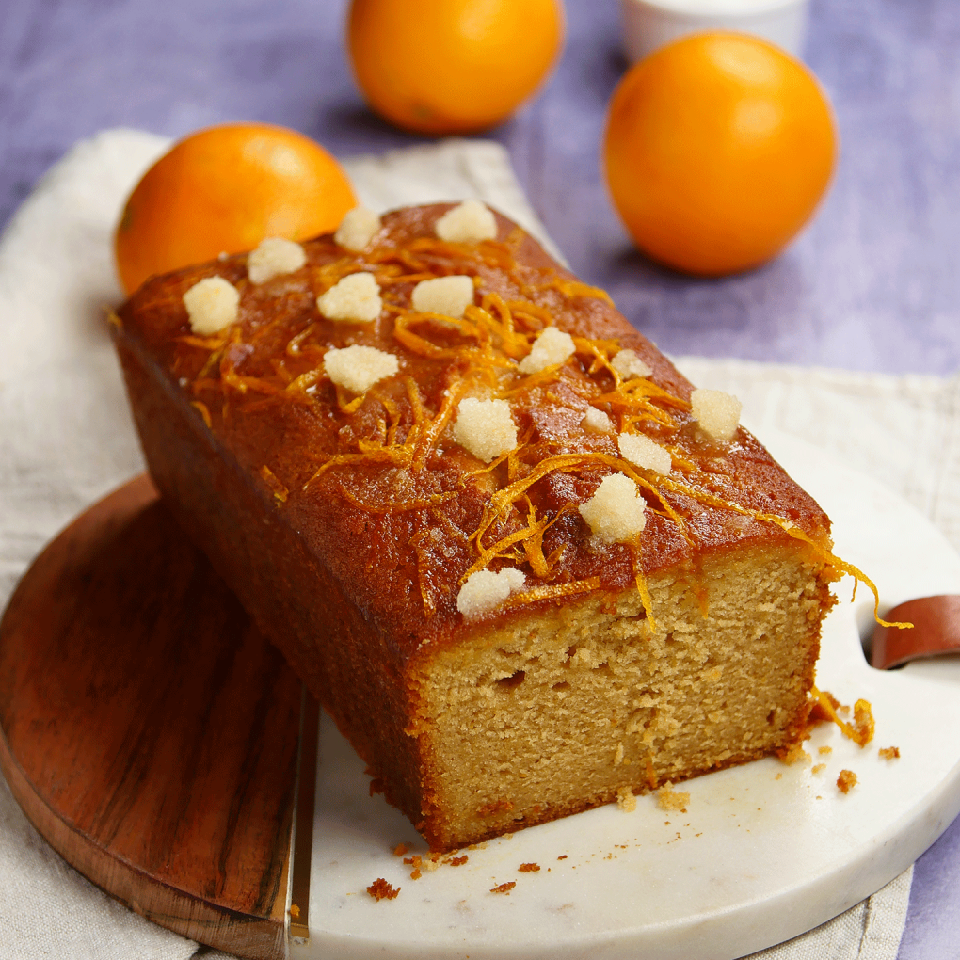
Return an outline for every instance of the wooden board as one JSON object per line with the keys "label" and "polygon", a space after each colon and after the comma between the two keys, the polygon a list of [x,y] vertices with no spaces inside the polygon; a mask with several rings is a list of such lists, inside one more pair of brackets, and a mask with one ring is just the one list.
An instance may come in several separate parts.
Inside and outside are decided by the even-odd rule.
{"label": "wooden board", "polygon": [[55,849],[84,875],[142,915],[185,936],[242,956],[272,960],[285,956],[286,889],[301,701],[301,684],[276,650],[261,637],[229,590],[175,524],[146,476],[136,479],[84,513],[46,548],[23,578],[0,623],[0,766],[25,814]]}

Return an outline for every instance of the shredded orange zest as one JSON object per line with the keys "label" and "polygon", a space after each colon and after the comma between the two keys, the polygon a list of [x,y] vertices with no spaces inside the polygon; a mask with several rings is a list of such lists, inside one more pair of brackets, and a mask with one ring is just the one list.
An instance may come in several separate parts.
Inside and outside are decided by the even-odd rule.
{"label": "shredded orange zest", "polygon": [[854,710],[854,724],[850,724],[841,718],[835,705],[834,700],[828,692],[819,690],[815,685],[810,691],[811,696],[815,698],[821,710],[839,727],[843,734],[861,747],[865,747],[872,741],[874,733],[874,723],[871,704],[864,699],[857,699]]}
{"label": "shredded orange zest", "polygon": [[[550,565],[543,555],[542,548],[542,538],[547,529],[565,513],[573,509],[573,505],[566,505],[552,517],[538,519],[535,505],[527,499],[528,513],[526,526],[504,537],[489,547],[484,547],[478,538],[477,545],[481,557],[461,576],[460,583],[465,582],[474,572],[486,568],[491,561],[508,554],[511,547],[518,543],[522,544],[525,552],[537,576],[542,578],[547,575]],[[519,559],[514,553],[515,559]]]}
{"label": "shredded orange zest", "polygon": [[324,375],[322,366],[300,375],[289,382],[286,387],[287,392],[302,392],[307,390],[320,380]]}
{"label": "shredded orange zest", "polygon": [[729,510],[758,521],[777,526],[790,536],[810,546],[819,557],[828,564],[849,575],[869,588],[874,596],[874,620],[881,626],[902,629],[911,629],[913,624],[905,622],[889,622],[879,616],[880,597],[878,589],[872,580],[860,569],[837,556],[788,519],[772,514],[748,508],[700,490],[663,478],[663,485],[669,489],[682,493],[703,504]]}
{"label": "shredded orange zest", "polygon": [[291,357],[297,357],[301,352],[302,346],[305,342],[315,331],[318,325],[315,323],[309,323],[304,329],[290,339],[285,346],[285,353]]}
{"label": "shredded orange zest", "polygon": [[345,464],[378,463],[390,464],[403,467],[409,465],[409,453],[402,448],[379,447],[355,454],[338,454],[331,457],[316,470],[303,486],[303,490],[308,490],[318,478],[331,468]]}
{"label": "shredded orange zest", "polygon": [[338,383],[333,386],[335,387],[337,402],[341,411],[346,414],[351,414],[356,411],[369,394],[360,394],[351,398],[349,392]]}
{"label": "shredded orange zest", "polygon": [[436,416],[429,421],[424,417],[424,425],[421,436],[414,452],[413,465],[415,470],[422,469],[428,456],[432,451],[443,431],[451,419],[454,411],[468,385],[465,380],[457,380],[446,390],[442,404]]}
{"label": "shredded orange zest", "polygon": [[[892,626],[877,616],[880,595],[868,577],[787,519],[730,502],[700,486],[700,469],[680,444],[679,432],[691,405],[647,376],[621,377],[612,364],[622,345],[617,341],[574,335],[574,355],[535,374],[521,375],[517,366],[530,352],[540,331],[556,325],[557,298],[593,298],[613,304],[604,291],[547,268],[520,267],[515,258],[523,233],[515,233],[505,243],[457,244],[422,236],[402,249],[383,247],[309,267],[312,295],[321,294],[351,273],[372,272],[380,288],[384,311],[376,336],[392,337],[398,353],[422,357],[421,364],[437,364],[427,388],[403,371],[358,396],[327,380],[322,359],[332,344],[330,322],[315,311],[300,329],[287,329],[292,316],[282,312],[251,330],[242,322],[207,338],[185,333],[178,343],[208,352],[189,387],[195,395],[219,389],[228,401],[218,416],[230,416],[229,398],[241,395],[246,409],[277,402],[305,404],[336,401],[328,415],[357,426],[342,432],[337,452],[317,454],[317,468],[301,487],[307,492],[331,469],[368,467],[410,472],[408,491],[391,499],[376,491],[340,484],[345,500],[371,513],[427,512],[464,539],[461,548],[473,554],[460,583],[476,572],[506,561],[526,567],[537,583],[506,601],[509,607],[597,589],[596,578],[564,583],[564,547],[546,551],[543,540],[553,525],[580,505],[572,502],[544,510],[533,487],[553,474],[579,474],[599,479],[610,471],[623,472],[639,487],[652,514],[670,521],[689,544],[694,534],[674,504],[679,496],[776,526],[810,546],[821,561],[867,585],[874,594],[877,623]],[[437,492],[422,475],[447,443],[460,401],[467,396],[512,400],[515,421],[522,432],[514,448],[460,476],[458,488]],[[639,468],[618,454],[616,436],[589,435],[588,448],[574,452],[561,436],[540,435],[529,409],[545,397],[559,409],[582,412],[584,403],[610,414],[619,433],[646,432],[670,452],[674,469],[668,477]],[[407,296],[415,282],[455,273],[471,275],[477,298],[459,318],[411,310]],[[472,481],[484,492],[477,511],[463,531],[447,516],[448,504]],[[436,610],[429,544],[413,538],[425,611]],[[636,588],[653,628],[653,605],[644,573],[642,537],[629,545]],[[277,341],[283,348],[257,376],[242,371],[256,341]],[[288,499],[287,487],[264,465],[262,477],[280,503]],[[496,292],[485,287],[490,268],[506,271],[509,281]],[[209,428],[214,421],[209,409],[198,399],[192,402]]]}
{"label": "shredded orange zest", "polygon": [[265,482],[272,492],[276,500],[280,503],[286,502],[289,492],[289,490],[265,464],[261,469],[261,474]]}
{"label": "shredded orange zest", "polygon": [[657,782],[653,762],[653,755],[652,750],[646,755],[646,777],[648,786],[651,791],[657,788]]}
{"label": "shredded orange zest", "polygon": [[634,544],[633,555],[633,567],[636,586],[645,610],[647,614],[647,622],[649,630],[652,631],[656,629],[656,623],[653,614],[653,605],[648,586],[640,564],[640,555],[639,544]]}
{"label": "shredded orange zest", "polygon": [[454,499],[457,495],[456,491],[445,491],[423,499],[400,501],[373,501],[365,500],[359,497],[346,487],[342,485],[341,490],[345,499],[357,506],[371,513],[383,514],[426,509]]}
{"label": "shredded orange zest", "polygon": [[611,306],[615,306],[613,300],[606,291],[579,281],[565,278],[556,275],[545,283],[534,285],[538,289],[553,289],[567,297],[587,297],[604,300]]}
{"label": "shredded orange zest", "polygon": [[196,409],[199,413],[205,424],[208,429],[212,429],[212,419],[208,407],[203,403],[199,401],[191,401],[190,406]]}
{"label": "shredded orange zest", "polygon": [[585,580],[566,583],[540,585],[513,595],[504,603],[504,607],[514,607],[537,602],[548,599],[557,599],[583,593],[591,592],[599,589],[601,585],[600,577],[593,577]]}

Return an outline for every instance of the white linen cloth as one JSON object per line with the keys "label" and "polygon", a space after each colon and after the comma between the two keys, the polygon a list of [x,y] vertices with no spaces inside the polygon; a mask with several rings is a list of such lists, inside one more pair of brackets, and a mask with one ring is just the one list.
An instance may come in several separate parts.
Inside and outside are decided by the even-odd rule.
{"label": "white linen cloth", "polygon": [[[48,174],[13,219],[0,243],[0,606],[4,605],[22,571],[48,540],[85,507],[143,469],[116,362],[105,328],[104,307],[119,300],[110,240],[121,205],[141,172],[168,146],[166,140],[147,134],[119,129],[82,142]],[[799,436],[840,455],[853,467],[878,476],[932,519],[960,548],[960,380],[928,377],[889,377],[689,358],[679,364],[697,385],[733,391],[744,401],[745,416],[760,432],[768,425]],[[65,864],[34,831],[0,779],[0,960],[35,960],[40,957],[70,960],[185,960],[198,953],[198,945],[147,922],[113,901]],[[544,236],[499,144],[480,141],[447,142],[345,163],[362,200],[375,210],[415,202],[478,196]],[[809,934],[756,955],[771,960],[894,960],[900,944],[910,888],[912,868],[867,900]],[[225,956],[201,949],[206,960]]]}

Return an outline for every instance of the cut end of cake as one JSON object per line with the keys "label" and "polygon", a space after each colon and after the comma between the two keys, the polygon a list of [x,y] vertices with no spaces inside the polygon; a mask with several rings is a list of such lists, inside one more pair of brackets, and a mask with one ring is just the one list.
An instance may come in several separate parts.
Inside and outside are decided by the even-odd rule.
{"label": "cut end of cake", "polygon": [[424,751],[434,757],[439,774],[425,797],[423,831],[434,849],[447,850],[640,793],[790,748],[805,736],[808,693],[819,648],[812,625],[831,600],[819,575],[820,562],[801,546],[761,547],[736,557],[708,562],[701,571],[672,572],[650,578],[653,617],[649,617],[636,591],[585,600],[487,630],[473,641],[438,653],[420,675],[421,715],[417,726]]}

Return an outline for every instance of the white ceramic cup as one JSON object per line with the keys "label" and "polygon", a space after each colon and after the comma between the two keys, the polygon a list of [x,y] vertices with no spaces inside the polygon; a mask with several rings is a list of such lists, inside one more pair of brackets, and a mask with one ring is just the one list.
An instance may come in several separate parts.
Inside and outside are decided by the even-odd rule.
{"label": "white ceramic cup", "polygon": [[757,35],[776,44],[798,58],[802,58],[806,35],[808,15],[808,0],[621,0],[625,50],[632,63],[636,62],[668,43],[684,35],[707,30],[729,30]]}

